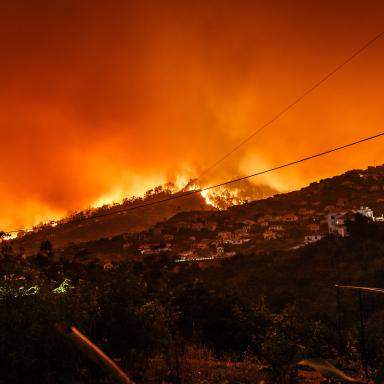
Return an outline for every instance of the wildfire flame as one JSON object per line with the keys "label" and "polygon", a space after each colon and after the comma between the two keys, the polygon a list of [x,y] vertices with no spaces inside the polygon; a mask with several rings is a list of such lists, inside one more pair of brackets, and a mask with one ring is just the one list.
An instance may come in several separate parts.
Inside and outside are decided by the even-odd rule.
{"label": "wildfire flame", "polygon": [[211,205],[220,210],[224,210],[234,205],[240,205],[245,203],[249,200],[241,196],[242,191],[238,189],[231,189],[223,187],[220,187],[215,190],[210,190],[202,191],[201,194],[205,200],[207,204]]}

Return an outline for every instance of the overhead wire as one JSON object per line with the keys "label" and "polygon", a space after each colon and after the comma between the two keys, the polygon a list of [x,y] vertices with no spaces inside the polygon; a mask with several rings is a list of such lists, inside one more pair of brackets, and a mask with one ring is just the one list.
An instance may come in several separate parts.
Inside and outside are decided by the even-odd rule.
{"label": "overhead wire", "polygon": [[346,59],[309,88],[303,93],[289,104],[277,113],[269,120],[244,139],[232,149],[203,171],[195,180],[199,180],[213,169],[217,167],[221,163],[242,147],[263,130],[271,125],[295,106],[299,103],[306,97],[314,91],[340,70],[374,43],[384,35],[384,31],[383,31],[376,35],[367,42]]}

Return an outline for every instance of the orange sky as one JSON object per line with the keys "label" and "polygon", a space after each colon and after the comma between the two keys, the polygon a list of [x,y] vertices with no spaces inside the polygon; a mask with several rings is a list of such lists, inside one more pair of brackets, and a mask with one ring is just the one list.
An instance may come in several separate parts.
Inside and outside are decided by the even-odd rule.
{"label": "orange sky", "polygon": [[[65,214],[111,198],[140,193],[169,179],[195,176],[297,97],[375,35],[384,30],[384,4],[382,0],[268,1],[247,0],[101,1],[8,0],[0,2],[1,59],[0,64],[0,130],[1,134],[0,229],[6,230],[34,224],[40,220]],[[382,117],[384,94],[384,38],[376,43],[277,122],[264,131],[218,168],[205,182],[210,183],[241,174],[250,173],[379,132],[383,129]],[[300,187],[310,181],[340,173],[346,169],[384,163],[384,140],[372,142],[256,180],[284,190]]]}

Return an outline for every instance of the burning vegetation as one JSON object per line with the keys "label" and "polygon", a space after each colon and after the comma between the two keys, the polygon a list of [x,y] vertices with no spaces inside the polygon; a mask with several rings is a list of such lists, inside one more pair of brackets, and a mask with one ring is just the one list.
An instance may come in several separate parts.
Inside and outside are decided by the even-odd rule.
{"label": "burning vegetation", "polygon": [[240,183],[236,183],[236,186],[223,186],[201,192],[207,204],[211,205],[220,210],[224,210],[235,205],[241,205],[251,201],[263,199],[274,195],[277,191],[266,185],[255,185],[247,181],[243,181]]}

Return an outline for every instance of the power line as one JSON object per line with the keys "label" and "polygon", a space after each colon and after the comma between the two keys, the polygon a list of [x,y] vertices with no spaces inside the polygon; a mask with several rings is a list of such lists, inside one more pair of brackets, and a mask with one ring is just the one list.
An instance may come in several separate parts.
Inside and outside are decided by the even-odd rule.
{"label": "power line", "polygon": [[196,180],[198,180],[215,168],[226,159],[248,142],[259,133],[266,128],[272,124],[285,114],[291,109],[299,103],[307,96],[328,80],[331,77],[360,54],[364,51],[376,41],[384,35],[384,31],[383,31],[371,39],[335,68],[325,76],[309,88],[304,93],[289,104],[270,119],[250,135],[244,139],[231,150],[225,154],[219,159],[214,163],[206,169],[198,176]]}
{"label": "power line", "polygon": [[[203,188],[200,188],[185,192],[181,194],[174,195],[167,198],[141,204],[118,210],[112,212],[108,212],[88,217],[80,218],[68,221],[62,224],[67,224],[81,222],[114,215],[142,208],[156,205],[185,197],[206,191],[238,182],[288,167],[316,158],[350,147],[384,136],[384,131],[375,135],[368,137],[337,147],[325,151],[284,164],[262,171],[251,174],[233,179]],[[23,231],[28,231],[28,229],[15,230],[7,231],[7,233],[17,233]],[[54,221],[52,223],[60,223]]]}

